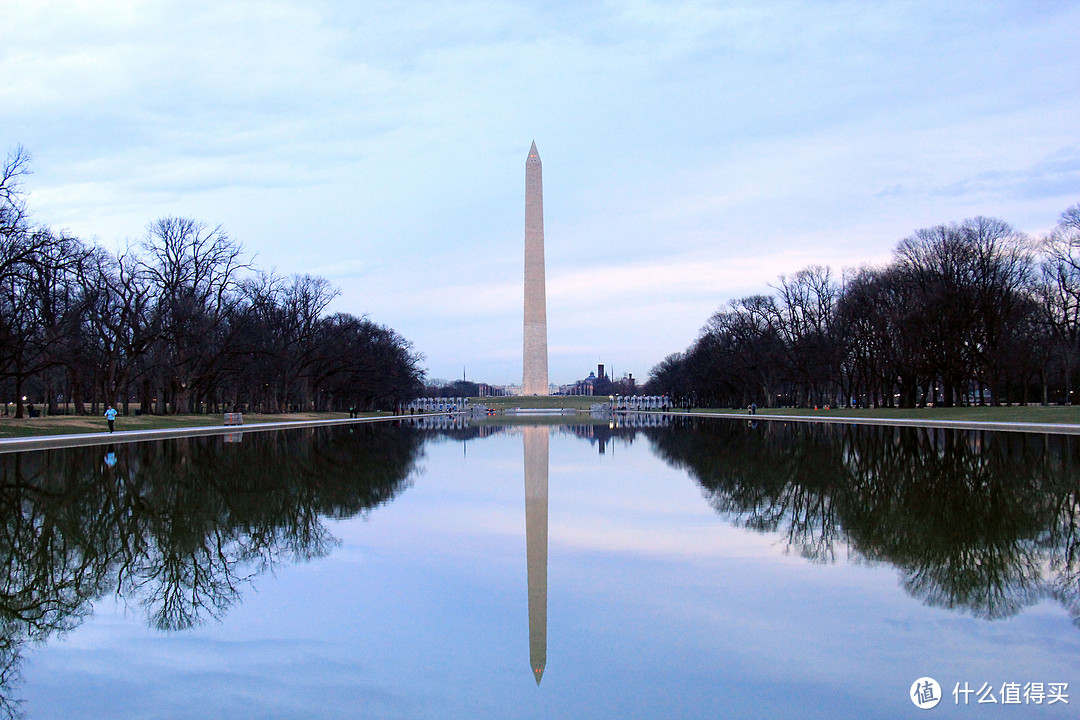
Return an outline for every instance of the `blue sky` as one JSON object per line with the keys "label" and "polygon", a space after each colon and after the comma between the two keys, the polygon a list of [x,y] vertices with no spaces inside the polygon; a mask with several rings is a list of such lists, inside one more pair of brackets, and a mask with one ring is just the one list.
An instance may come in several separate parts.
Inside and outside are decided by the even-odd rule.
{"label": "blue sky", "polygon": [[0,150],[23,144],[35,158],[27,186],[36,220],[112,247],[139,239],[157,217],[180,214],[223,226],[266,270],[323,275],[342,291],[333,307],[388,324],[414,343],[432,377],[468,377],[498,383],[521,382],[524,157],[535,139],[544,165],[550,367],[555,383],[582,377],[599,361],[641,379],[666,354],[686,348],[715,309],[813,263],[847,267],[887,262],[895,243],[915,229],[980,215],[998,216],[1035,238],[1053,227],[1060,212],[1080,201],[1080,5],[1070,2],[618,2],[604,3],[239,1],[2,0],[0,12]]}

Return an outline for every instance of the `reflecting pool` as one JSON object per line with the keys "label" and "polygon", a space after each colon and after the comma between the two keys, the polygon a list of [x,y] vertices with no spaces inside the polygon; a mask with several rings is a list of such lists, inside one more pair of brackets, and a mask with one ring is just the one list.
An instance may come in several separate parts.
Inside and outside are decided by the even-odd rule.
{"label": "reflecting pool", "polygon": [[1,558],[6,566],[0,593],[0,689],[6,713],[33,718],[806,718],[923,717],[920,704],[937,695],[939,717],[1072,718],[1080,701],[1080,440],[1067,436],[705,420],[673,422],[640,416],[631,426],[580,419],[539,424],[439,422],[343,426],[0,455]]}

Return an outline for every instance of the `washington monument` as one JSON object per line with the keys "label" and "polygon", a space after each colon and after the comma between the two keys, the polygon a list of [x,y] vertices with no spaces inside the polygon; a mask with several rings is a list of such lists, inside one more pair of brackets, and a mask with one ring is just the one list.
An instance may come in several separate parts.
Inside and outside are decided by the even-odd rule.
{"label": "washington monument", "polygon": [[522,395],[548,395],[548,371],[544,242],[542,172],[541,163],[536,146],[533,141],[525,166],[525,230],[524,269],[524,339]]}

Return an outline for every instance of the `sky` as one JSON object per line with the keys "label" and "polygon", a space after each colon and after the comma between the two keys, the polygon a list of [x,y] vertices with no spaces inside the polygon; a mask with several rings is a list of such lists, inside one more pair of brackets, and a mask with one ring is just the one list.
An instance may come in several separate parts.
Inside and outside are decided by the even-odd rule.
{"label": "sky", "polygon": [[817,264],[842,269],[887,263],[898,241],[920,229],[980,215],[998,217],[1036,238],[1052,229],[1062,211],[1080,201],[1080,4],[1073,2],[801,1],[779,2],[355,2],[340,0],[0,0],[0,153],[23,145],[33,157],[25,187],[35,221],[114,249],[139,241],[160,216],[186,216],[223,228],[260,270],[324,276],[340,291],[330,310],[369,316],[412,342],[431,378],[521,383],[523,324],[524,163],[534,139],[543,163],[550,379],[559,384],[582,378],[598,364],[643,381],[656,363],[691,344],[710,315],[734,298],[769,292],[780,276]]}

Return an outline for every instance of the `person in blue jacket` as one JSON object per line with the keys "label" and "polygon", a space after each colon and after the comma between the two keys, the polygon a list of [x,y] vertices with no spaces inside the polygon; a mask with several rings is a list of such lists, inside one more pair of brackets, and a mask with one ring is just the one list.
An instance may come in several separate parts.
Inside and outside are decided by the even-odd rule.
{"label": "person in blue jacket", "polygon": [[110,433],[114,432],[114,422],[117,416],[117,411],[110,405],[106,411],[105,410],[104,417],[107,419]]}

